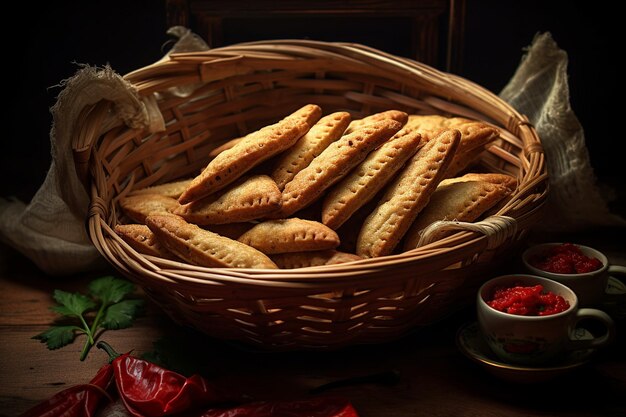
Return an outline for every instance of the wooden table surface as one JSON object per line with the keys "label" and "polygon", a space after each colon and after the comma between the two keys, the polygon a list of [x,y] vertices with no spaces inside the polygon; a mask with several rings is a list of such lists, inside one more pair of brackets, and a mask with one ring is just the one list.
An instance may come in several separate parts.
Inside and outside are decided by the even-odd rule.
{"label": "wooden table surface", "polygon": [[[155,341],[173,341],[200,373],[223,387],[235,388],[255,399],[294,399],[311,398],[310,390],[320,385],[343,378],[397,370],[400,379],[392,385],[373,383],[335,388],[324,392],[349,399],[361,417],[470,416],[625,416],[626,412],[626,321],[619,310],[614,315],[617,327],[617,337],[613,344],[597,352],[589,363],[551,381],[526,384],[513,383],[498,379],[460,353],[456,346],[455,337],[459,327],[476,319],[472,306],[457,312],[443,321],[415,331],[402,339],[379,345],[357,346],[333,352],[308,352],[270,353],[213,339],[176,326],[154,305],[148,304],[146,311],[131,328],[107,332],[101,337],[120,351],[132,350],[137,354],[153,350]],[[103,273],[60,278],[44,275],[27,258],[0,243],[0,416],[15,416],[66,387],[88,381],[106,360],[105,352],[94,349],[83,363],[78,360],[82,343],[75,343],[52,352],[32,337],[47,328],[57,316],[48,309],[53,303],[51,296],[54,289],[73,291],[85,289],[88,281]],[[593,246],[605,252],[611,262],[626,265],[626,242],[622,239],[623,229],[566,236],[549,236],[554,241],[568,241]]]}

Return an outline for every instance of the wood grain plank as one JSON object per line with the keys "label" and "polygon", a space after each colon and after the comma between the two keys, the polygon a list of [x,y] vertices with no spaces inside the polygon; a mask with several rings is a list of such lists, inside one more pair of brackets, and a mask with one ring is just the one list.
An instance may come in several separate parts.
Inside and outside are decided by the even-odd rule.
{"label": "wood grain plank", "polygon": [[[17,415],[35,404],[72,385],[88,382],[100,367],[105,364],[108,358],[104,352],[94,348],[83,363],[79,359],[82,347],[82,338],[75,343],[54,351],[49,351],[37,340],[33,340],[32,336],[48,328],[36,325],[24,325],[22,326],[0,326],[1,341],[0,348],[0,411],[6,415]],[[121,352],[133,350],[139,354],[152,349],[152,344],[163,334],[158,326],[148,326],[140,321],[136,327],[106,333],[103,338]]]}

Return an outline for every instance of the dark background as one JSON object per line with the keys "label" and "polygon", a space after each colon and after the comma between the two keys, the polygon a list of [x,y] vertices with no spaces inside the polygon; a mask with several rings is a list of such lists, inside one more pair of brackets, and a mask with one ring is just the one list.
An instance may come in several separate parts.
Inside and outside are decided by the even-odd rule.
{"label": "dark background", "polygon": [[[76,72],[78,63],[101,65],[108,63],[118,72],[123,74],[159,59],[167,49],[165,1],[126,1],[114,0],[105,2],[69,1],[44,3],[40,6],[23,4],[9,15],[19,27],[13,29],[5,24],[3,29],[5,106],[0,157],[0,197],[16,196],[25,201],[29,201],[43,180],[50,163],[49,133],[51,122],[49,110],[60,90],[58,83]],[[616,10],[611,10],[609,2],[533,1],[467,0],[464,57],[461,75],[497,93],[502,89],[517,68],[524,49],[538,32],[551,32],[555,40],[569,55],[569,70],[572,107],[583,125],[594,171],[600,184],[609,186],[617,192],[617,199],[612,204],[614,211],[621,213],[626,204],[623,169],[624,153],[616,151],[626,140],[621,132],[623,89],[617,59],[623,49],[619,33],[623,24]],[[393,31],[375,30],[376,25],[367,25],[368,29],[362,33],[336,28],[331,34],[336,41],[358,41],[393,53],[402,54],[403,50],[397,50],[396,36],[403,36],[405,29],[400,22]],[[227,36],[234,41],[255,40],[257,35],[248,26],[232,27]],[[297,32],[303,28],[269,25],[275,28],[267,37],[278,37],[292,29]]]}

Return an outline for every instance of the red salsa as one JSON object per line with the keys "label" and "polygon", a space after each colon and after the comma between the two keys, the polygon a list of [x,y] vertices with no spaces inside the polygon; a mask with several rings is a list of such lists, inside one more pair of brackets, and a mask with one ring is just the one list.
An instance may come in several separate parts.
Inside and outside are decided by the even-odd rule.
{"label": "red salsa", "polygon": [[562,296],[549,292],[544,292],[541,284],[533,286],[516,286],[496,289],[491,299],[487,301],[488,305],[497,310],[511,314],[529,316],[543,316],[555,314],[569,309],[569,303]]}
{"label": "red salsa", "polygon": [[565,243],[554,247],[544,253],[529,260],[529,263],[536,268],[540,269],[547,272],[565,274],[574,274],[591,272],[600,269],[603,265],[601,261],[594,257],[589,257],[583,254],[579,247],[570,243]]}

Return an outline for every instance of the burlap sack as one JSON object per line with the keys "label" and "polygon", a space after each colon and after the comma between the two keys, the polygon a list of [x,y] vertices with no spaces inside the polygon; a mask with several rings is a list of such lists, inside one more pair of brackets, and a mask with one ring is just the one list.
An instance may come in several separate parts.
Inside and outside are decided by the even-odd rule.
{"label": "burlap sack", "polygon": [[626,226],[626,220],[610,212],[606,199],[600,192],[585,143],[584,130],[570,106],[570,96],[567,70],[568,60],[567,53],[559,48],[549,33],[543,33],[536,36],[512,78],[499,95],[522,114],[526,114],[537,130],[545,152],[550,180],[550,191],[546,216],[551,222],[543,222],[541,226],[543,231],[562,232],[582,231],[601,226]]}

